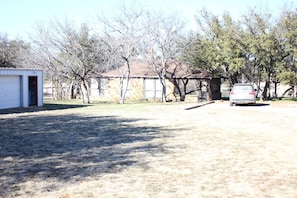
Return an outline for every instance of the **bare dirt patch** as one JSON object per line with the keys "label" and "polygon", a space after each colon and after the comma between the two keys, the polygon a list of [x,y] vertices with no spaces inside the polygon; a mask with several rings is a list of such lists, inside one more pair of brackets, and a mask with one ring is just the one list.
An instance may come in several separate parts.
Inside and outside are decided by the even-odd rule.
{"label": "bare dirt patch", "polygon": [[77,108],[44,109],[39,111],[0,113],[0,197],[162,197],[296,197],[297,193],[297,144],[296,103],[276,105],[272,103],[253,106],[242,106],[230,107],[227,102],[217,102],[209,105],[177,104],[145,104],[81,106]]}

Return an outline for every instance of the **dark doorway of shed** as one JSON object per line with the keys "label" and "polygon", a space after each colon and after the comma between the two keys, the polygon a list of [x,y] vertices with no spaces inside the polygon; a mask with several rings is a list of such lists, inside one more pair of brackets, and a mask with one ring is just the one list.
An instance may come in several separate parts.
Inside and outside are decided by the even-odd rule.
{"label": "dark doorway of shed", "polygon": [[221,98],[221,89],[220,91],[221,83],[221,79],[219,78],[214,78],[210,81],[211,95],[212,100],[220,100]]}
{"label": "dark doorway of shed", "polygon": [[38,103],[38,91],[37,86],[38,88],[37,81],[37,76],[29,76],[29,105],[32,106],[37,105]]}

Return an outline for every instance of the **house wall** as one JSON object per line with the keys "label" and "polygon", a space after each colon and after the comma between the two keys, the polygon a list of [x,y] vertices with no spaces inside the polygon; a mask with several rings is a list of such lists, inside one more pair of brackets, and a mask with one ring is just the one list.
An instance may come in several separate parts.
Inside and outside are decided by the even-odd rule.
{"label": "house wall", "polygon": [[91,79],[91,98],[97,100],[95,99],[106,101],[116,102],[120,99],[119,98],[120,78],[97,78],[95,79]]}
{"label": "house wall", "polygon": [[[145,100],[150,101],[161,101],[161,91],[162,89],[160,84],[159,79],[153,78],[146,79],[142,78],[130,78],[128,89],[126,95],[126,101],[141,101]],[[92,80],[91,91],[91,97],[94,99],[117,102],[119,100],[120,78],[105,78],[101,79]],[[168,81],[166,83],[167,87],[166,89],[167,95],[168,100],[175,100],[174,93],[174,88],[173,84]]]}
{"label": "house wall", "polygon": [[107,83],[107,87],[106,94],[103,98],[109,101],[119,101],[119,92],[120,84],[120,80],[119,78],[116,78],[112,79],[108,79]]}
{"label": "house wall", "polygon": [[144,99],[144,80],[141,78],[132,78],[131,80],[130,78],[130,83],[128,87],[127,98],[125,99],[129,100],[134,101],[139,101],[143,99]]}
{"label": "house wall", "polygon": [[[162,101],[162,86],[158,78],[130,78],[130,82],[128,88],[126,96],[126,101]],[[91,96],[93,99],[97,99],[105,101],[111,101],[115,102],[119,101],[120,78],[98,78],[92,80],[91,89]],[[185,98],[185,102],[203,102],[208,100],[208,95],[207,86],[210,80],[200,79],[189,79],[186,90],[187,94]],[[179,95],[176,91],[173,83],[166,79],[166,99],[170,101],[180,101]],[[182,92],[184,91],[184,84],[179,79],[178,83]],[[218,83],[218,90],[220,96],[220,86]]]}
{"label": "house wall", "polygon": [[[19,107],[28,107],[32,102],[32,96],[33,92],[37,92],[35,98],[38,106],[43,106],[43,71],[35,69],[26,69],[4,68],[0,68],[0,109]],[[32,77],[36,77],[36,87],[36,91],[32,89]],[[31,78],[31,81],[28,79]],[[29,88],[29,84],[31,85]]]}

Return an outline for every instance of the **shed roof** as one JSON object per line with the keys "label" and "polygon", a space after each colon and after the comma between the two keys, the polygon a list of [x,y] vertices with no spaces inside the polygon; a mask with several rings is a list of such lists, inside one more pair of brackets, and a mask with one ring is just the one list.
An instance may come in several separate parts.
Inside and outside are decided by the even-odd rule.
{"label": "shed roof", "polygon": [[[188,65],[184,64],[178,64],[174,62],[171,62],[168,67],[167,70],[166,77],[169,78],[178,78],[183,79],[181,78],[196,79],[211,79],[212,77],[211,73],[207,71],[197,70],[193,71]],[[157,74],[154,70],[153,66],[143,62],[137,61],[136,61],[131,64],[130,69],[130,78],[158,78]],[[97,77],[110,78],[118,78],[122,77],[122,75],[127,69],[125,65],[121,67],[101,74]]]}
{"label": "shed roof", "polygon": [[17,71],[15,70],[24,71],[34,71],[32,70],[39,71],[43,71],[43,69],[41,68],[22,68],[8,67],[0,67],[0,70],[8,70]]}
{"label": "shed roof", "polygon": [[31,74],[29,75],[34,75],[38,73],[38,74],[42,75],[43,71],[42,69],[38,68],[14,68],[4,67],[0,67],[0,75],[26,75]]}

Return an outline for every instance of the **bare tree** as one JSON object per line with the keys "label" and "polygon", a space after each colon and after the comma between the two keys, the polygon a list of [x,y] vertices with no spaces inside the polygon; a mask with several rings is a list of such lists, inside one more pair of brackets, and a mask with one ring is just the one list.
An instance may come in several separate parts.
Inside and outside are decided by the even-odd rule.
{"label": "bare tree", "polygon": [[174,13],[171,15],[166,16],[161,13],[151,12],[147,19],[148,26],[147,33],[146,47],[149,51],[147,59],[150,66],[151,65],[157,74],[162,85],[162,102],[166,102],[166,77],[167,71],[171,63],[177,60],[181,52],[182,45],[180,45],[183,38],[183,30],[185,26],[185,22],[181,20],[178,14]]}
{"label": "bare tree", "polygon": [[63,99],[63,82],[67,79],[63,75],[63,71],[60,63],[58,62],[56,57],[58,52],[54,50],[53,42],[52,44],[51,40],[51,36],[53,33],[51,29],[51,25],[46,26],[43,24],[36,24],[35,29],[35,33],[30,36],[32,45],[32,56],[29,58],[31,63],[40,67],[44,69],[44,80],[51,81],[52,85],[52,99]]}
{"label": "bare tree", "polygon": [[[79,86],[83,103],[90,103],[90,96],[89,98],[90,91],[89,82],[92,73],[100,71],[104,69],[104,62],[106,59],[104,51],[100,42],[97,38],[90,34],[90,30],[86,24],[82,24],[78,31],[71,22],[66,20],[62,23],[57,21],[50,24],[46,27],[39,25],[37,29],[37,36],[34,40],[35,48],[35,52],[39,58],[35,60],[41,59],[42,64],[46,64],[46,68],[52,79],[59,84],[65,81],[72,85],[75,83]],[[71,86],[69,90],[73,90]]]}
{"label": "bare tree", "polygon": [[30,45],[22,40],[16,39],[18,40],[9,40],[6,35],[1,35],[0,33],[0,67],[26,67],[33,66],[26,64],[28,63],[26,60],[30,53]]}
{"label": "bare tree", "polygon": [[119,70],[121,76],[120,85],[120,94],[119,103],[123,104],[125,100],[128,88],[131,69],[131,63],[138,57],[139,53],[139,48],[141,40],[144,36],[147,30],[143,21],[146,12],[141,5],[135,5],[135,7],[129,7],[123,6],[119,8],[113,18],[107,18],[103,16],[99,17],[99,21],[103,26],[103,35],[100,37],[105,44],[108,49],[109,53],[109,64],[113,67],[124,68],[120,66],[124,66],[125,69]]}

